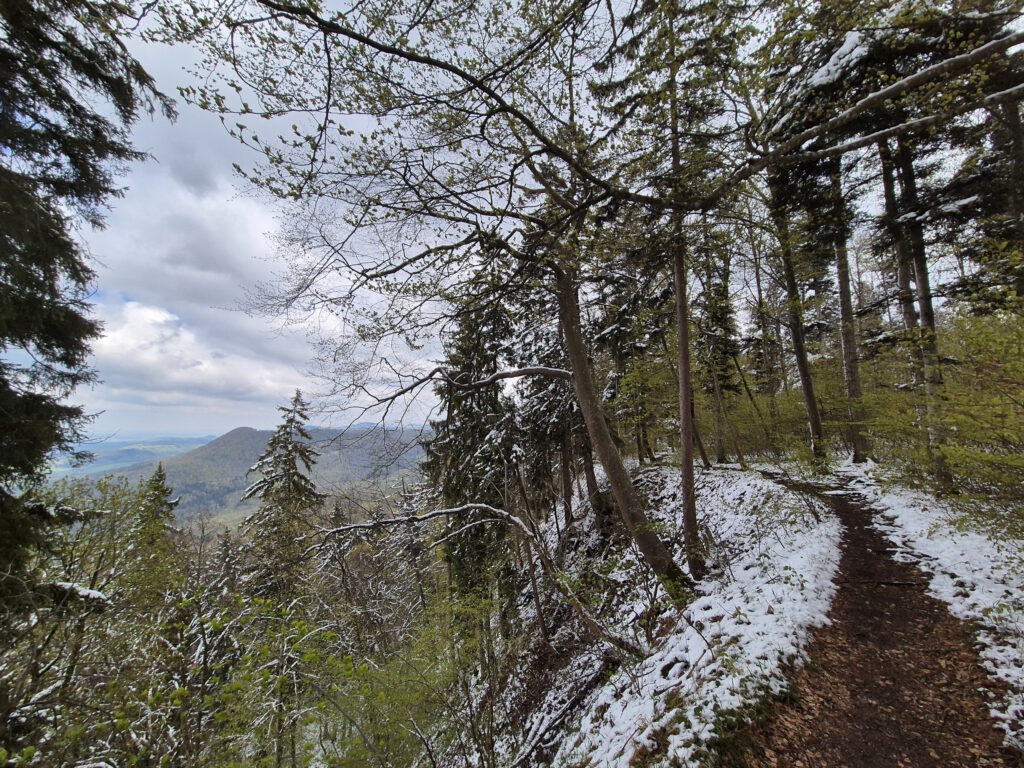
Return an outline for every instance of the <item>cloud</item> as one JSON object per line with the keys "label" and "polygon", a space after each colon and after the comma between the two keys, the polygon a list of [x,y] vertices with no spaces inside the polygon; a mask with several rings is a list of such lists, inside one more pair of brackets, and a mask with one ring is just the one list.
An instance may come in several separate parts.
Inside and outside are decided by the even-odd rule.
{"label": "cloud", "polygon": [[[120,418],[122,407],[161,409],[160,420],[166,422],[165,429],[185,429],[189,432],[217,432],[241,425],[255,413],[267,415],[257,426],[270,426],[265,418],[273,418],[276,406],[285,402],[296,388],[302,388],[305,382],[293,366],[273,358],[264,359],[252,354],[218,348],[216,337],[186,323],[178,316],[163,308],[130,300],[116,307],[102,306],[105,335],[94,344],[94,364],[104,382],[86,402],[91,410],[104,410],[115,418],[101,419],[107,429],[118,431],[140,431],[154,427],[153,422],[139,423],[134,417],[126,421]],[[188,423],[168,411],[181,407],[199,419],[198,423]]]}
{"label": "cloud", "polygon": [[[104,336],[94,343],[94,365],[103,383],[78,395],[90,411],[104,411],[92,431],[94,435],[116,433],[215,434],[240,425],[267,427],[277,422],[276,406],[286,402],[296,388],[313,389],[303,372],[313,355],[301,328],[281,331],[272,319],[251,317],[238,310],[248,288],[273,277],[277,267],[270,238],[276,229],[273,207],[259,199],[239,194],[231,163],[245,161],[246,150],[231,140],[215,117],[179,103],[180,118],[173,125],[159,117],[140,121],[132,134],[136,146],[154,158],[134,165],[124,179],[125,195],[113,201],[105,229],[82,234],[97,271],[95,315],[104,322]],[[164,91],[170,93],[188,78],[179,71],[189,53],[164,46],[145,45],[136,52]]]}
{"label": "cloud", "polygon": [[104,316],[105,334],[94,346],[94,361],[102,377],[109,379],[112,387],[118,388],[143,402],[152,402],[154,398],[165,398],[169,392],[177,398],[225,398],[231,400],[285,399],[302,381],[293,368],[274,359],[262,360],[253,355],[215,348],[216,339],[201,338],[196,329],[188,327],[181,318],[162,308],[130,301],[123,304],[114,316]]}

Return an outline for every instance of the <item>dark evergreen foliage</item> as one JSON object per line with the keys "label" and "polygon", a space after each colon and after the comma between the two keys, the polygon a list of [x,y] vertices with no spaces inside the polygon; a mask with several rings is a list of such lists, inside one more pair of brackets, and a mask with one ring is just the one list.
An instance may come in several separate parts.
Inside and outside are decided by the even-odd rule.
{"label": "dark evergreen foliage", "polygon": [[[516,481],[515,425],[510,404],[497,386],[472,386],[482,379],[501,370],[512,328],[510,317],[498,302],[488,302],[481,305],[470,305],[458,311],[450,332],[445,339],[444,377],[434,388],[445,414],[443,419],[431,422],[431,436],[424,442],[425,460],[422,467],[445,507],[477,502],[504,508],[508,491]],[[469,592],[489,584],[491,571],[508,551],[507,533],[499,526],[478,526],[453,536],[445,549],[456,582]],[[452,532],[463,526],[463,521],[454,518],[450,523]],[[477,278],[486,285],[495,277],[482,274]]]}
{"label": "dark evergreen foliage", "polygon": [[323,494],[317,490],[309,475],[319,452],[311,444],[311,437],[306,425],[308,421],[307,404],[297,390],[289,404],[278,408],[283,415],[282,421],[269,440],[263,453],[249,471],[258,477],[243,494],[243,499],[255,498],[260,500],[260,507],[243,521],[242,530],[248,541],[250,560],[248,578],[254,594],[282,599],[297,588],[302,569],[305,536],[313,530],[315,518],[323,503]]}
{"label": "dark evergreen foliage", "polygon": [[[67,402],[75,388],[96,378],[87,363],[90,342],[99,334],[99,324],[90,317],[87,302],[94,274],[73,232],[80,222],[100,226],[104,204],[118,192],[115,177],[126,162],[143,158],[130,144],[128,130],[142,112],[157,109],[172,117],[172,106],[125,47],[121,37],[133,20],[130,7],[122,3],[51,0],[11,0],[0,5],[0,518],[5,534],[0,541],[0,572],[12,574],[28,555],[23,548],[39,540],[38,517],[22,507],[21,490],[41,475],[48,455],[55,449],[71,450],[87,420],[82,408]],[[0,593],[18,592],[8,577],[0,586]]]}

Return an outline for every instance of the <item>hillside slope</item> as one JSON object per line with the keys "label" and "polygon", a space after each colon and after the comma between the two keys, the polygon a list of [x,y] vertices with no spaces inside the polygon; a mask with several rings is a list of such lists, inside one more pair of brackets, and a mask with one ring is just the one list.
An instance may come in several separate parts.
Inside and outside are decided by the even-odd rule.
{"label": "hillside slope", "polygon": [[[205,513],[231,523],[256,506],[253,502],[241,502],[240,497],[253,479],[246,475],[265,448],[272,431],[240,427],[186,453],[160,460],[166,472],[168,483],[181,500],[176,512],[182,519]],[[421,452],[415,442],[416,432],[370,428],[356,428],[345,432],[325,429],[311,429],[313,443],[321,454],[312,474],[318,487],[325,493],[335,493],[350,484],[370,479],[388,478],[414,469]],[[135,481],[149,476],[157,466],[158,461],[148,461],[131,466],[113,473]]]}
{"label": "hillside slope", "polygon": [[[481,703],[496,697],[494,764],[514,767],[548,765],[572,768],[697,765],[715,749],[715,740],[748,706],[785,690],[787,663],[800,661],[810,630],[826,622],[839,558],[840,522],[821,502],[784,488],[756,473],[719,468],[698,472],[697,489],[710,555],[708,577],[699,584],[685,611],[672,606],[625,536],[602,534],[582,497],[574,507],[580,515],[568,529],[555,523],[565,515],[560,509],[540,525],[540,539],[561,565],[564,582],[575,586],[603,626],[640,647],[638,657],[624,656],[589,632],[545,584],[540,603],[551,627],[549,644],[532,632],[530,647],[509,658],[507,683],[481,692]],[[634,474],[638,487],[650,500],[649,514],[677,558],[682,559],[682,506],[678,466],[645,467]],[[529,584],[517,598],[522,621],[536,625],[537,612]],[[437,764],[460,765],[457,750]]]}
{"label": "hillside slope", "polygon": [[170,436],[151,439],[126,440],[106,439],[86,443],[78,447],[92,454],[92,461],[82,465],[74,465],[69,456],[62,454],[56,456],[50,465],[50,476],[55,480],[67,477],[94,476],[101,474],[113,473],[137,465],[166,460],[202,446],[214,439],[213,435],[202,437],[178,437]]}

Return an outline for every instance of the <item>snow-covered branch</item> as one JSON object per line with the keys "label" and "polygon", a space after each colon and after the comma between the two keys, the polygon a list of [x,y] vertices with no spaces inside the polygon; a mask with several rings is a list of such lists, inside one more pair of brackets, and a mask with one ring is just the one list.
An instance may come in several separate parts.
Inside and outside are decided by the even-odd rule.
{"label": "snow-covered branch", "polygon": [[457,389],[472,389],[485,387],[502,380],[535,375],[561,379],[571,381],[572,373],[568,370],[542,366],[531,366],[512,370],[501,371],[479,380],[468,382],[464,382],[445,374],[445,380]]}
{"label": "snow-covered branch", "polygon": [[[349,524],[321,530],[325,538],[329,538],[359,532],[419,526],[439,518],[483,513],[484,517],[471,523],[463,528],[490,521],[505,523],[521,533],[537,553],[544,573],[548,576],[556,590],[589,628],[597,635],[616,648],[638,658],[644,656],[644,650],[632,641],[606,628],[589,610],[583,601],[558,574],[542,540],[532,528],[518,516],[487,504],[471,503],[460,506],[432,511],[417,515],[411,515]],[[323,546],[319,544],[311,547],[307,552]]]}
{"label": "snow-covered branch", "polygon": [[439,518],[477,513],[488,515],[490,519],[503,522],[517,529],[532,541],[535,539],[533,532],[525,525],[521,519],[505,511],[489,505],[480,503],[472,503],[457,507],[435,510],[419,515],[411,515],[349,524],[321,530],[324,536],[329,537],[364,531],[383,530],[409,526],[418,526]]}
{"label": "snow-covered branch", "polygon": [[[866,96],[848,108],[826,121],[810,127],[786,140],[760,157],[748,160],[708,195],[701,199],[697,207],[702,210],[711,210],[735,187],[770,166],[791,163],[790,156],[798,156],[800,160],[811,159],[809,155],[800,154],[799,150],[810,142],[831,135],[850,124],[866,112],[932,81],[967,69],[1024,42],[1024,31],[1019,31],[991,41],[969,52],[949,58],[918,71]],[[831,154],[841,154],[880,140],[881,136],[876,133],[871,135],[870,141],[853,140]],[[908,121],[889,128],[887,136],[899,135],[924,127]],[[1006,91],[990,96],[997,102],[1010,98]],[[955,115],[983,106],[975,102],[970,106],[961,108]]]}
{"label": "snow-covered branch", "polygon": [[989,42],[967,53],[952,57],[919,71],[866,96],[847,109],[828,120],[805,130],[782,143],[770,154],[775,157],[790,153],[808,142],[844,127],[864,113],[935,79],[967,69],[1024,41],[1024,30]]}
{"label": "snow-covered branch", "polygon": [[902,134],[918,132],[946,122],[952,118],[981,109],[994,106],[1007,101],[1019,100],[1024,97],[1024,83],[969,103],[952,110],[915,119],[825,149],[792,155],[782,159],[778,164],[783,165],[796,164],[838,156]]}

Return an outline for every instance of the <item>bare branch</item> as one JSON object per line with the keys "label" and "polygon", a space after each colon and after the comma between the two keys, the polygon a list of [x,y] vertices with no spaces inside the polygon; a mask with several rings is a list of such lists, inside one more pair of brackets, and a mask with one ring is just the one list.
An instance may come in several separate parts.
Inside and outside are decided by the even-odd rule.
{"label": "bare branch", "polygon": [[303,20],[326,33],[335,34],[384,54],[445,72],[457,78],[491,100],[499,111],[505,113],[522,125],[547,153],[563,162],[582,179],[621,199],[662,207],[665,201],[658,198],[633,192],[615,186],[607,180],[594,175],[589,168],[578,162],[572,153],[546,134],[532,118],[501,95],[487,81],[450,62],[375,39],[348,26],[335,19],[327,19],[307,7],[300,7],[277,0],[257,0],[266,8]]}

